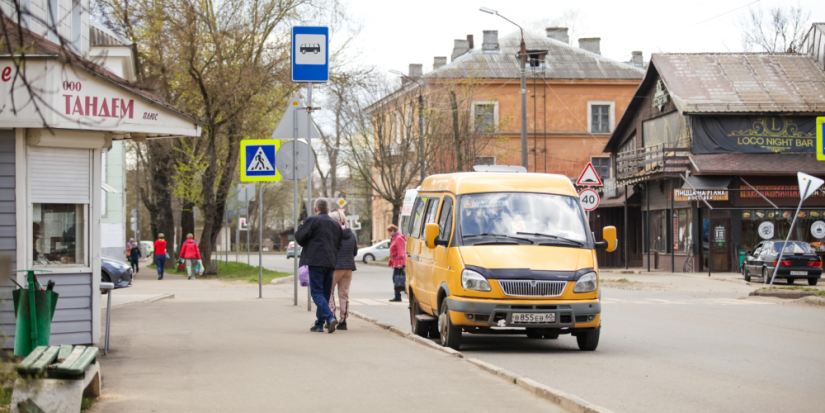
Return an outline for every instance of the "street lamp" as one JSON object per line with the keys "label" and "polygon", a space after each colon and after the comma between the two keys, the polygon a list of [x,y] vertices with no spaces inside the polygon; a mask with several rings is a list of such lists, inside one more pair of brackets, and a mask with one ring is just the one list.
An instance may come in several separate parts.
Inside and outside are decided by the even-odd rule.
{"label": "street lamp", "polygon": [[418,149],[420,160],[420,178],[419,185],[422,184],[426,176],[425,169],[424,146],[424,109],[423,96],[421,92],[422,85],[419,79],[412,78],[399,71],[390,68],[389,73],[403,77],[418,83],[419,87],[418,99],[419,107],[419,120],[418,124],[419,128],[419,142]]}
{"label": "street lamp", "polygon": [[479,11],[498,16],[518,27],[521,31],[520,58],[521,112],[521,161],[523,167],[528,168],[527,135],[527,115],[526,92],[526,72],[527,54],[526,47],[523,35],[523,28],[519,25],[498,13],[498,11],[485,7],[480,7]]}

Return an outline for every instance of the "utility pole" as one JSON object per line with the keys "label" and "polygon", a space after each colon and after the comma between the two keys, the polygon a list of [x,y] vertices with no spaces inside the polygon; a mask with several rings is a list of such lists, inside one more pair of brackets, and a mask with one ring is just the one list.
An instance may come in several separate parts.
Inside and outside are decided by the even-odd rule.
{"label": "utility pole", "polygon": [[521,159],[523,167],[528,168],[527,131],[527,114],[526,91],[526,75],[527,53],[523,35],[523,28],[519,25],[503,16],[495,10],[486,7],[482,7],[478,10],[485,13],[496,15],[513,24],[519,28],[521,32],[520,53],[519,51],[520,65],[520,82],[521,104]]}

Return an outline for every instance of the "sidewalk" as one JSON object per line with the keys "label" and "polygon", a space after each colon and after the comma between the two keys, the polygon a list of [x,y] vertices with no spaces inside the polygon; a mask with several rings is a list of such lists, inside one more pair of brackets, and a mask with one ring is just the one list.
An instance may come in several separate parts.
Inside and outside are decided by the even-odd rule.
{"label": "sidewalk", "polygon": [[100,357],[103,376],[103,395],[90,412],[271,412],[315,412],[323,410],[340,412],[391,411],[413,412],[428,409],[459,412],[476,411],[562,412],[563,410],[462,360],[404,339],[354,317],[348,320],[349,330],[326,334],[308,332],[315,316],[303,306],[296,307],[272,286],[264,286],[264,299],[257,299],[257,285],[206,281],[186,281],[180,276],[167,273],[166,280],[138,280],[132,288],[114,292],[120,295],[138,295],[175,294],[175,298],[149,303],[137,303],[113,309],[111,348],[109,355]]}

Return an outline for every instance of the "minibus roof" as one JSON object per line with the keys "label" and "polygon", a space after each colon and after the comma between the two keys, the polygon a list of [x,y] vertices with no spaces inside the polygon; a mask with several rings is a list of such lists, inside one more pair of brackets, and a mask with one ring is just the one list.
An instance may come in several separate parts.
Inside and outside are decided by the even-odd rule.
{"label": "minibus roof", "polygon": [[452,192],[456,195],[474,193],[503,192],[522,192],[545,193],[574,196],[578,196],[569,178],[563,175],[534,173],[517,173],[468,172],[460,173],[433,175],[425,179],[420,189],[421,192],[444,191]]}

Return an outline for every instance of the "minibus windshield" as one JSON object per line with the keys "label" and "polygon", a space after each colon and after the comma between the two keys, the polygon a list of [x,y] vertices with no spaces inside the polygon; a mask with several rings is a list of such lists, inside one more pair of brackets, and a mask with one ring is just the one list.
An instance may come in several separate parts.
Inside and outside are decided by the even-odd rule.
{"label": "minibus windshield", "polygon": [[586,243],[587,238],[582,215],[578,201],[575,197],[548,194],[530,193],[486,193],[462,195],[460,203],[460,221],[462,238],[478,238],[483,234],[504,236],[514,239],[531,237],[537,245],[542,242],[564,242],[571,241],[582,244]]}

